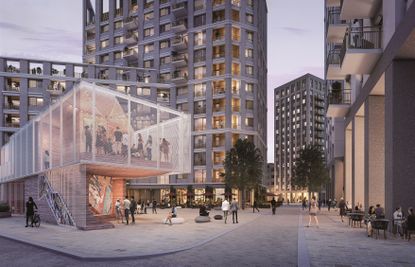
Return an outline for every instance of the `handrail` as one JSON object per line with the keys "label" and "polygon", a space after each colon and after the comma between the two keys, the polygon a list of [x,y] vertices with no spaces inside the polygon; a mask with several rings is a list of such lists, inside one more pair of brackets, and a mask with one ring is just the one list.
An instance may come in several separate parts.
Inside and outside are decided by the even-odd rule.
{"label": "handrail", "polygon": [[329,104],[346,104],[350,105],[351,103],[351,89],[341,89],[343,90],[335,91],[331,91],[329,94]]}

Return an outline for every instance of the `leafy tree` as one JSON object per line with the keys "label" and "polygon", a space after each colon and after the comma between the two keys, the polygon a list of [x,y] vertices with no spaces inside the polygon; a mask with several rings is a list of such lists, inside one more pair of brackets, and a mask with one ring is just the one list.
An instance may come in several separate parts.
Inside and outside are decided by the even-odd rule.
{"label": "leafy tree", "polygon": [[295,165],[293,169],[293,176],[291,182],[292,185],[302,187],[308,187],[309,200],[311,192],[315,192],[320,190],[322,185],[328,182],[329,178],[327,170],[325,166],[325,162],[323,154],[318,145],[307,145],[306,147],[300,150],[299,157],[295,162]]}
{"label": "leafy tree", "polygon": [[224,164],[225,173],[223,175],[225,178],[226,187],[234,187],[239,189],[242,193],[242,209],[245,208],[247,190],[256,189],[260,183],[263,173],[262,174],[263,161],[261,153],[259,149],[255,147],[255,145],[247,139],[239,139],[231,150],[226,153]]}

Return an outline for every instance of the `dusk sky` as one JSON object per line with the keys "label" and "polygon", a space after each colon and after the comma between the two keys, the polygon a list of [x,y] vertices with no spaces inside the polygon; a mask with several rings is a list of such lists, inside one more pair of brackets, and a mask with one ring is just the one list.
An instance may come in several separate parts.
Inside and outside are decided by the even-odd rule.
{"label": "dusk sky", "polygon": [[[323,78],[324,28],[324,0],[268,0],[268,129],[268,162],[273,162],[274,155],[273,136],[273,117],[274,113],[273,106],[273,89],[278,86],[308,72]],[[14,0],[12,1],[2,1],[0,11],[0,56],[7,56],[81,62],[82,58],[82,0]]]}

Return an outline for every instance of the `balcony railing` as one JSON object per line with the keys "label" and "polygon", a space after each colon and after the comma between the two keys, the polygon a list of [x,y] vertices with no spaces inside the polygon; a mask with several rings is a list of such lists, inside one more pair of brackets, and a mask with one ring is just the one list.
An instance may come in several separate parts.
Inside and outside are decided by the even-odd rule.
{"label": "balcony railing", "polygon": [[115,15],[116,17],[124,15],[123,14],[123,9],[121,8],[117,9],[116,8]]}
{"label": "balcony railing", "polygon": [[341,11],[340,7],[331,7],[328,9],[327,20],[328,25],[345,24],[346,22],[345,20],[341,20],[340,15]]}
{"label": "balcony railing", "polygon": [[381,27],[349,27],[348,31],[345,36],[343,41],[343,45],[340,53],[341,63],[342,65],[347,49],[382,49],[382,34]]}
{"label": "balcony railing", "polygon": [[331,91],[329,94],[329,104],[338,105],[342,104],[349,105],[351,104],[351,89],[342,89],[344,90],[336,91]]}
{"label": "balcony railing", "polygon": [[5,87],[6,91],[19,92],[20,91],[20,87],[14,86],[7,86]]}
{"label": "balcony railing", "polygon": [[102,14],[101,17],[101,21],[108,21],[109,19],[109,12],[106,12]]}
{"label": "balcony railing", "polygon": [[20,72],[20,68],[16,67],[12,65],[9,65],[6,70],[7,72],[12,73],[18,73]]}
{"label": "balcony railing", "polygon": [[20,127],[20,123],[18,122],[5,122],[4,125],[5,127],[18,128]]}
{"label": "balcony railing", "polygon": [[11,109],[18,110],[20,107],[20,105],[15,104],[6,102],[5,104],[4,102],[4,108],[7,109]]}

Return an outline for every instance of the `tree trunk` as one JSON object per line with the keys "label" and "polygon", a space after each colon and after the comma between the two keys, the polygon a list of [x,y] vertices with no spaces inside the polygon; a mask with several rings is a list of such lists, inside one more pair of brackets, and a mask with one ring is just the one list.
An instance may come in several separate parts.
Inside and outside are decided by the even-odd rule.
{"label": "tree trunk", "polygon": [[246,201],[246,188],[242,188],[242,200],[241,207],[243,211],[245,209]]}

